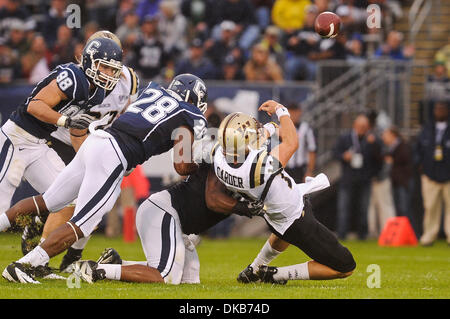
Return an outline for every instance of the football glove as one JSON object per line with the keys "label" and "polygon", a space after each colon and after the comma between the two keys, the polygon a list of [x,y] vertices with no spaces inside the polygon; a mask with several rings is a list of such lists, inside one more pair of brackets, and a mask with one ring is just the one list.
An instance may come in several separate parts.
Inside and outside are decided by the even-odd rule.
{"label": "football glove", "polygon": [[254,201],[254,202],[243,199],[240,199],[232,209],[232,213],[239,215],[244,216],[251,218],[254,216],[261,216],[264,212],[264,203],[260,201]]}
{"label": "football glove", "polygon": [[68,128],[81,129],[85,129],[89,127],[90,123],[97,120],[97,118],[91,115],[82,113],[84,114],[77,114],[71,117],[67,117],[64,127]]}

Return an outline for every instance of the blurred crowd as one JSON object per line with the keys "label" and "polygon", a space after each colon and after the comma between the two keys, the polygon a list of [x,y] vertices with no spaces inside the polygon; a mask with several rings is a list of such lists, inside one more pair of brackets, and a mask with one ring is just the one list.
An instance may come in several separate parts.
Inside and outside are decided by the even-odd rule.
{"label": "blurred crowd", "polygon": [[[0,84],[23,78],[34,84],[60,63],[75,62],[89,36],[99,29],[106,29],[116,33],[123,43],[125,64],[135,69],[143,79],[170,80],[174,74],[185,72],[192,73],[204,79],[257,81],[314,80],[318,61],[326,59],[338,59],[356,63],[368,58],[387,57],[394,59],[409,59],[415,49],[404,44],[402,33],[392,31],[392,22],[403,15],[399,0],[96,0],[78,1],[56,0],[0,0]],[[325,11],[334,11],[341,17],[344,26],[336,39],[322,39],[314,30],[314,22],[317,15]],[[382,22],[381,28],[368,28],[366,22],[370,13],[366,8],[371,4],[377,4],[381,8]],[[70,15],[78,13],[69,4],[77,4],[81,10],[80,28],[71,28],[67,21],[77,19]]]}
{"label": "blurred crowd", "polygon": [[450,133],[449,100],[436,100],[433,105],[431,118],[425,124],[416,138],[412,140],[404,138],[397,127],[380,123],[377,113],[361,114],[354,120],[352,129],[340,136],[334,149],[334,158],[341,163],[342,175],[339,184],[337,203],[337,235],[344,240],[353,231],[359,239],[378,238],[389,217],[404,216],[408,218],[416,235],[423,246],[431,246],[442,231],[450,245]]}

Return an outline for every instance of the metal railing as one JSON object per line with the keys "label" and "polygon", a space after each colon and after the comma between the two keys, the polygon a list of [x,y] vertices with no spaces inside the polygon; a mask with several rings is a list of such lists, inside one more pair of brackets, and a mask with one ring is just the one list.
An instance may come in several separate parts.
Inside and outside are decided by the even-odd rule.
{"label": "metal railing", "polygon": [[433,4],[437,0],[415,0],[411,6],[408,16],[409,26],[409,39],[410,43],[414,43],[417,34],[421,28],[423,24],[429,15],[432,8]]}
{"label": "metal railing", "polygon": [[342,74],[327,80],[328,84],[318,90],[303,103],[304,113],[303,119],[309,123],[315,129],[318,144],[317,157],[317,163],[319,167],[327,163],[332,157],[332,151],[337,138],[342,132],[349,129],[356,114],[373,110],[384,114],[391,124],[396,124],[407,136],[411,130],[410,123],[410,79],[411,66],[410,62],[387,60],[368,60],[362,63],[353,64],[343,61],[327,61],[318,65],[319,76],[323,78],[330,74],[336,74],[335,70],[341,70]]}

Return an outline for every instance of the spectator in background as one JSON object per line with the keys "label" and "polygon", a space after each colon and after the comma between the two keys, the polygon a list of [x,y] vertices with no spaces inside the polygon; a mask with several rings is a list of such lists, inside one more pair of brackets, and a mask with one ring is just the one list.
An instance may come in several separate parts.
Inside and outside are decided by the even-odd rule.
{"label": "spectator in background", "polygon": [[239,62],[235,59],[233,55],[229,54],[225,59],[222,65],[222,70],[220,78],[221,80],[230,81],[239,81],[244,80],[244,76],[241,70],[241,67]]}
{"label": "spectator in background", "polygon": [[267,48],[261,44],[253,45],[251,57],[244,66],[244,71],[245,77],[247,81],[256,82],[260,81],[283,82],[283,76],[281,67],[273,60],[269,58],[269,52]]}
{"label": "spectator in background", "polygon": [[160,12],[158,20],[158,28],[161,40],[164,46],[164,50],[166,54],[173,57],[177,57],[187,49],[186,34],[187,36],[187,23],[186,19],[179,11],[178,1],[174,0],[162,0],[160,3]]}
{"label": "spectator in background", "polygon": [[49,47],[53,47],[57,39],[58,35],[58,31],[59,27],[66,24],[67,11],[66,13],[67,1],[65,0],[51,0],[50,7],[48,13],[47,13],[42,26],[42,34],[44,35],[46,42]]}
{"label": "spectator in background", "polygon": [[181,7],[181,11],[188,21],[189,26],[191,31],[195,36],[195,37],[200,38],[204,41],[206,40],[212,27],[214,22],[213,19],[214,18],[212,13],[214,4],[213,0],[182,0]]}
{"label": "spectator in background", "polygon": [[119,0],[119,5],[116,14],[116,25],[119,29],[122,24],[126,23],[125,21],[126,15],[127,15],[131,12],[135,13],[137,16],[139,21],[139,17],[136,12],[136,1],[134,0]]}
{"label": "spectator in background", "polygon": [[447,71],[445,63],[442,61],[434,61],[433,73],[427,77],[426,88],[426,100],[441,100],[450,99],[450,81],[447,75]]}
{"label": "spectator in background", "polygon": [[306,12],[305,20],[302,29],[288,38],[286,47],[292,54],[292,56],[288,58],[285,65],[286,79],[291,80],[306,80],[311,81],[315,79],[317,66],[315,62],[309,59],[309,55],[314,52],[318,52],[321,39],[320,35],[317,34],[314,29],[314,23],[318,13],[317,7],[313,5],[310,5],[305,8]]}
{"label": "spectator in background", "polygon": [[35,35],[31,42],[30,51],[23,56],[21,60],[22,65],[22,69],[23,75],[27,78],[29,83],[34,84],[38,83],[40,81],[50,73],[50,70],[48,66],[48,61],[50,60],[49,55],[45,41],[44,37],[40,35]]}
{"label": "spectator in background", "polygon": [[218,0],[215,2],[214,11],[215,13],[213,22],[215,26],[212,31],[212,36],[217,39],[220,37],[220,23],[223,21],[231,21],[235,23],[235,27],[234,32],[238,38],[238,45],[242,50],[246,51],[250,49],[257,39],[259,37],[260,31],[256,21],[254,10],[250,0]]}
{"label": "spectator in background", "polygon": [[0,37],[7,37],[12,25],[16,25],[18,24],[23,25],[23,30],[30,30],[35,29],[36,25],[29,12],[21,3],[20,1],[14,0],[6,0],[4,7],[0,7]]}
{"label": "spectator in background", "polygon": [[52,69],[56,67],[57,65],[72,62],[74,61],[74,52],[75,40],[73,37],[72,30],[65,25],[61,25],[58,29],[56,42],[54,44],[51,50],[52,57],[51,62],[50,68]]}
{"label": "spectator in background", "polygon": [[116,23],[115,25],[116,20],[117,6],[117,0],[85,0],[85,13],[89,21],[96,21],[101,28],[108,30],[112,30],[116,29]]}
{"label": "spectator in background", "polygon": [[306,176],[313,176],[315,167],[317,146],[313,130],[311,126],[306,122],[301,120],[302,112],[301,105],[295,103],[291,103],[287,105],[292,120],[297,129],[297,133],[299,144],[297,151],[292,155],[285,168],[286,172],[294,179],[296,183],[304,183]]}
{"label": "spectator in background", "polygon": [[[386,224],[386,220],[396,215],[394,203],[391,178],[390,177],[392,164],[385,161],[380,160],[380,167],[372,179],[371,182],[370,198],[368,212],[368,232],[369,238],[377,238]],[[370,134],[375,137],[377,142],[383,130],[389,123],[378,123],[379,116],[378,112],[374,110],[370,110],[367,114],[369,120]],[[385,152],[387,147],[382,145],[382,141],[379,141],[381,149]]]}
{"label": "spectator in background", "polygon": [[83,27],[82,32],[82,41],[83,43],[87,43],[89,38],[96,32],[99,31],[99,25],[94,21],[90,21]]}
{"label": "spectator in background", "polygon": [[305,9],[311,4],[311,0],[276,0],[273,6],[271,14],[273,23],[288,34],[291,34],[296,31],[301,29],[304,25],[305,15]]}
{"label": "spectator in background", "polygon": [[334,149],[334,156],[341,163],[342,173],[339,185],[338,193],[337,212],[337,229],[338,235],[341,239],[345,239],[350,228],[352,211],[356,214],[358,239],[365,239],[367,235],[367,220],[371,181],[379,169],[381,152],[380,147],[375,138],[370,134],[368,134],[370,128],[367,116],[363,115],[358,115],[353,123],[353,127],[351,131],[340,136]]}
{"label": "spectator in background", "polygon": [[161,1],[162,0],[139,0],[136,9],[136,13],[138,14],[141,24],[148,17],[152,17],[156,16],[159,12],[159,5]]}
{"label": "spectator in background", "polygon": [[376,51],[374,55],[379,58],[387,58],[395,60],[400,60],[405,61],[409,59],[413,56],[414,52],[414,48],[412,45],[404,46],[402,45],[404,35],[400,32],[394,30],[389,32],[385,43],[380,46]]}
{"label": "spectator in background", "polygon": [[346,30],[349,34],[355,33],[363,33],[366,29],[366,23],[368,15],[366,10],[368,3],[367,2],[361,7],[357,6],[357,1],[349,0],[345,0],[340,2],[342,3],[337,7],[335,12],[341,19],[342,24],[344,25]]}
{"label": "spectator in background", "polygon": [[439,50],[437,52],[435,55],[435,61],[441,63],[445,64],[447,72],[447,76],[450,77],[450,34],[448,37],[447,44]]}
{"label": "spectator in background", "polygon": [[261,30],[264,30],[270,25],[271,21],[271,13],[273,5],[275,1],[276,0],[251,0],[251,2],[254,8],[257,22],[258,25]]}
{"label": "spectator in background", "polygon": [[329,0],[315,0],[313,1],[316,6],[318,10],[318,13],[321,13],[327,11],[334,11],[334,3],[337,1],[332,0],[332,4],[331,5]]}
{"label": "spectator in background", "polygon": [[0,37],[0,84],[4,84],[11,83],[12,81],[21,77],[21,66],[19,61],[13,51],[6,44],[6,40]]}
{"label": "spectator in background", "polygon": [[217,77],[217,73],[215,67],[208,58],[204,56],[204,50],[202,41],[199,39],[194,39],[191,44],[189,57],[181,60],[176,66],[175,71],[176,74],[190,73],[195,75],[203,79],[213,79]]}
{"label": "spectator in background", "polygon": [[393,197],[397,216],[404,216],[408,217],[412,225],[415,225],[414,216],[412,215],[411,204],[411,197],[413,186],[413,182],[412,178],[413,170],[412,152],[409,145],[404,140],[396,127],[390,127],[383,132],[382,137],[384,144],[387,148],[385,159],[386,163],[391,166],[390,175],[393,191]]}
{"label": "spectator in background", "polygon": [[359,34],[357,35],[353,35],[352,39],[348,42],[348,46],[347,44],[348,49],[346,57],[347,62],[348,62],[353,65],[358,64],[364,63],[367,59],[366,56],[364,49],[364,44],[361,36]]}
{"label": "spectator in background", "polygon": [[127,43],[133,45],[137,40],[139,36],[140,32],[139,18],[137,14],[133,11],[129,11],[124,15],[123,22],[116,31],[115,33],[122,43]]}
{"label": "spectator in background", "polygon": [[26,36],[26,28],[24,23],[18,20],[12,22],[9,26],[10,31],[8,37],[7,45],[12,51],[19,59],[25,54],[29,51],[30,46],[30,42],[28,40]]}
{"label": "spectator in background", "polygon": [[261,41],[262,45],[267,47],[269,51],[269,56],[274,60],[281,66],[283,66],[285,62],[285,53],[283,48],[280,42],[280,30],[278,27],[271,25],[266,28],[264,35]]}
{"label": "spectator in background", "polygon": [[137,71],[141,73],[141,77],[148,80],[157,78],[166,64],[168,59],[167,55],[165,53],[163,45],[159,39],[157,20],[155,16],[150,16],[145,18],[141,26],[141,34],[134,47],[132,60],[131,64]]}
{"label": "spectator in background", "polygon": [[236,40],[234,31],[236,26],[234,22],[230,21],[223,21],[220,25],[221,34],[220,39],[215,39],[213,38],[209,39],[205,42],[206,52],[207,55],[216,66],[222,65],[226,56],[230,54],[232,50],[236,47]]}
{"label": "spectator in background", "polygon": [[423,232],[419,242],[424,246],[430,246],[437,238],[441,224],[442,204],[445,204],[444,230],[447,238],[447,243],[450,244],[450,136],[449,113],[449,106],[448,101],[438,101],[434,107],[434,121],[424,126],[418,137],[417,147],[415,151],[416,160],[421,165],[422,171],[421,181],[422,183],[422,194],[424,207]]}

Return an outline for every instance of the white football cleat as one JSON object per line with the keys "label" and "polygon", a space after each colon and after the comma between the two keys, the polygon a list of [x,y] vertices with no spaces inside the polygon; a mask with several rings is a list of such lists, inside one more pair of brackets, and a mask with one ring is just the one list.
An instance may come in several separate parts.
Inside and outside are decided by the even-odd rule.
{"label": "white football cleat", "polygon": [[35,280],[33,277],[31,270],[27,269],[26,268],[23,264],[17,262],[13,262],[5,268],[2,274],[3,277],[7,280],[11,282],[24,283],[40,284],[40,282]]}

